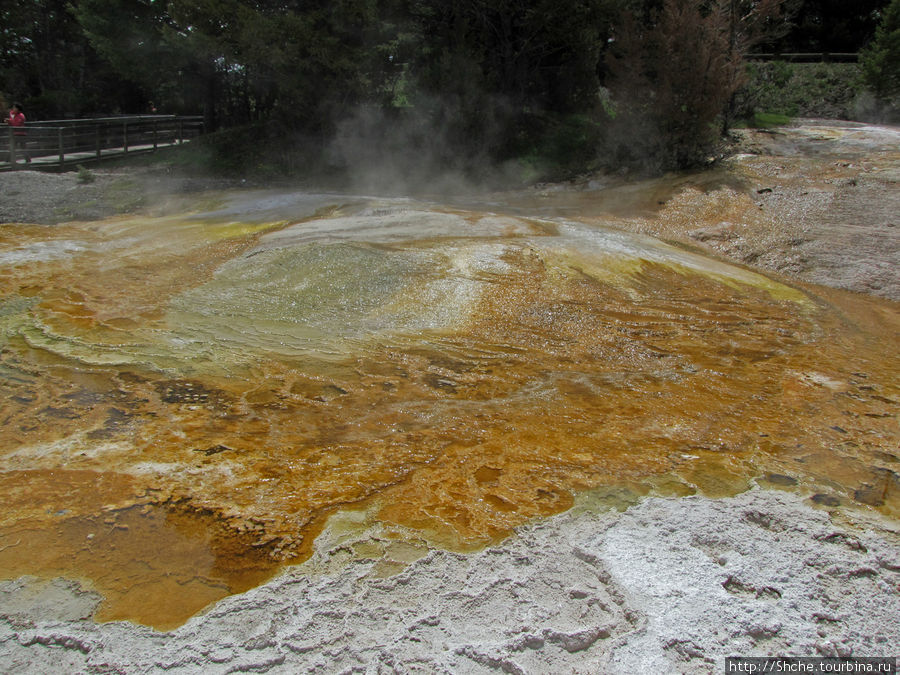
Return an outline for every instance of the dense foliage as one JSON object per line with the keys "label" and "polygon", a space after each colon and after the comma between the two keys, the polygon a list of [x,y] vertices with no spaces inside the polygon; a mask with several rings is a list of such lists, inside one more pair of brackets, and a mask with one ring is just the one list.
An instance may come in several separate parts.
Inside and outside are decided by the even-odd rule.
{"label": "dense foliage", "polygon": [[874,39],[861,56],[861,63],[865,78],[879,100],[886,101],[900,94],[900,0],[893,0],[884,12],[883,18],[877,29]]}
{"label": "dense foliage", "polygon": [[651,12],[649,20],[640,21],[632,13],[623,20],[617,41],[608,59],[610,70],[609,86],[617,101],[624,120],[616,125],[627,132],[616,134],[620,159],[632,163],[638,159],[653,170],[699,165],[714,145],[721,128],[717,123],[728,115],[732,98],[743,83],[744,71],[743,55],[758,41],[783,25],[780,3],[766,0],[744,4],[735,0],[711,0],[702,4],[689,0],[664,0],[660,8]]}
{"label": "dense foliage", "polygon": [[791,17],[791,30],[784,35],[769,42],[765,47],[772,51],[799,53],[814,52],[855,53],[870,40],[881,18],[882,11],[887,4],[886,0],[792,0],[788,7]]}
{"label": "dense foliage", "polygon": [[747,84],[740,90],[737,99],[738,117],[752,119],[755,112],[763,112],[791,117],[823,117],[841,119],[855,119],[867,102],[862,95],[864,91],[860,66],[856,63],[829,63],[825,62],[795,63],[779,61],[749,63]]}
{"label": "dense foliage", "polygon": [[[622,163],[656,170],[700,164],[709,155],[735,109],[735,96],[745,81],[744,56],[752,49],[855,51],[871,39],[887,1],[737,0],[20,0],[0,8],[0,91],[9,102],[21,100],[31,119],[137,112],[204,113],[209,129],[244,128],[257,134],[304,139],[304,147],[330,152],[336,162],[367,153],[374,163],[412,148],[420,169],[451,165],[467,171],[475,164],[513,162],[541,171],[569,172],[603,164]],[[885,28],[870,63],[893,59],[891,31]],[[875,87],[891,87],[890,75],[877,76]]]}

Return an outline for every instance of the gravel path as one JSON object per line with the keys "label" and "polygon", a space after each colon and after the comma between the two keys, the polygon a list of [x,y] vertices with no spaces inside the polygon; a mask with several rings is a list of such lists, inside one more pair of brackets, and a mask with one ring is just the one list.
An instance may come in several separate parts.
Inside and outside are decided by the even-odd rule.
{"label": "gravel path", "polygon": [[189,178],[160,171],[144,169],[135,170],[118,169],[114,171],[93,171],[52,173],[24,170],[12,172],[0,172],[0,223],[24,223],[50,225],[70,221],[98,220],[115,215],[149,211],[154,213],[175,210],[189,203],[200,192],[230,188],[242,185],[240,181],[212,178]]}
{"label": "gravel path", "polygon": [[143,195],[137,183],[125,177],[111,174],[91,174],[93,182],[82,182],[76,172],[58,174],[33,171],[0,172],[0,223],[24,223],[51,224],[73,220],[94,220],[139,207],[143,204]]}

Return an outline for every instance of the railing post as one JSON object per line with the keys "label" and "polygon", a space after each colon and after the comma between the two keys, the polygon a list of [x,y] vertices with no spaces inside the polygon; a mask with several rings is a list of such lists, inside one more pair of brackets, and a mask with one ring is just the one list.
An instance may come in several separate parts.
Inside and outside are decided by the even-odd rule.
{"label": "railing post", "polygon": [[64,127],[59,126],[58,131],[58,140],[59,162],[60,169],[64,168]]}
{"label": "railing post", "polygon": [[9,140],[9,161],[11,165],[11,168],[15,169],[16,165],[16,137],[13,131],[13,127],[8,128]]}
{"label": "railing post", "polygon": [[158,122],[155,118],[153,121],[153,146],[155,152],[158,148]]}
{"label": "railing post", "polygon": [[183,142],[183,120],[180,116],[177,121],[178,122],[177,126],[178,132],[178,143],[180,146]]}
{"label": "railing post", "polygon": [[127,121],[123,123],[123,148],[124,154],[128,155],[128,125]]}
{"label": "railing post", "polygon": [[95,139],[96,157],[98,160],[101,159],[101,137],[100,133],[101,125],[97,124],[95,127]]}

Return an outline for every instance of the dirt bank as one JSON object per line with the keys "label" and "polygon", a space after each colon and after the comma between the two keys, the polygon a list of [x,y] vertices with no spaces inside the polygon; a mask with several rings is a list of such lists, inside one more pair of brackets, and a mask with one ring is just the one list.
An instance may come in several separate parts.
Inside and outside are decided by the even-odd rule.
{"label": "dirt bank", "polygon": [[680,240],[688,239],[732,260],[802,281],[900,300],[900,220],[900,128],[808,121],[795,128],[743,132],[740,152],[725,163],[728,171],[743,183],[742,206],[732,206],[713,227],[697,228],[691,224],[692,216],[718,207],[721,195],[713,192],[701,195],[688,191],[673,198],[673,205],[664,207],[659,220],[663,228],[670,219]]}
{"label": "dirt bank", "polygon": [[[900,236],[897,215],[900,211],[900,128],[828,121],[806,120],[794,127],[738,131],[734,154],[714,169],[694,175],[669,176],[626,186],[607,186],[601,178],[578,186],[587,195],[609,193],[611,213],[598,213],[593,219],[626,229],[646,233],[794,280],[900,300]],[[625,194],[624,208],[640,207],[644,211],[638,218],[616,214]]]}

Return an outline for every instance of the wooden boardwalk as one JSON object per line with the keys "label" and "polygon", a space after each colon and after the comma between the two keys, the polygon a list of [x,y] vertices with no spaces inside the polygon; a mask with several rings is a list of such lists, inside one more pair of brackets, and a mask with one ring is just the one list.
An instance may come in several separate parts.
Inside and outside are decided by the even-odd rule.
{"label": "wooden boardwalk", "polygon": [[85,119],[39,121],[27,123],[25,136],[17,136],[12,128],[0,132],[0,171],[28,169],[34,170],[61,171],[88,164],[154,150],[183,143],[203,134],[203,120],[201,116],[141,115]]}

